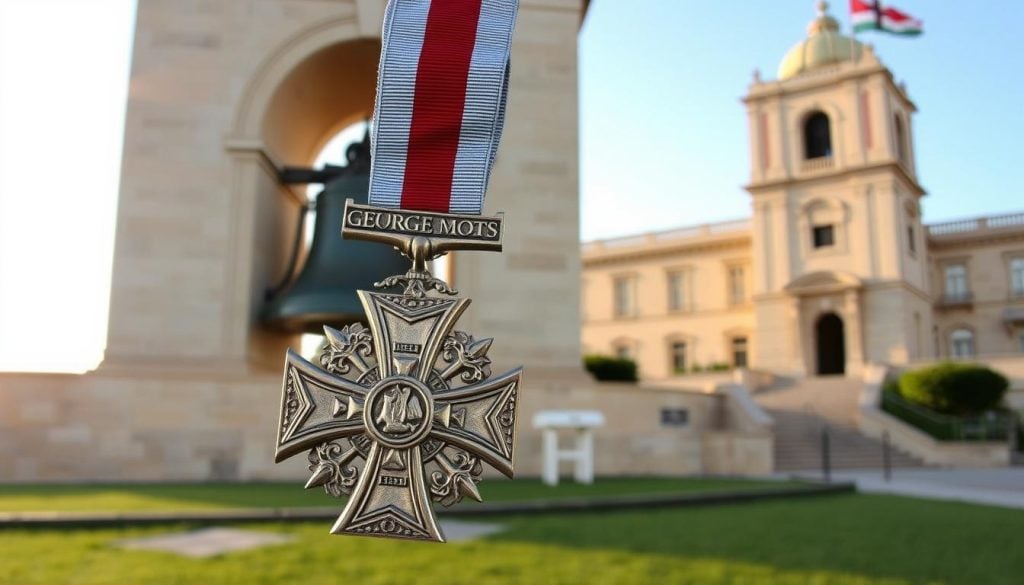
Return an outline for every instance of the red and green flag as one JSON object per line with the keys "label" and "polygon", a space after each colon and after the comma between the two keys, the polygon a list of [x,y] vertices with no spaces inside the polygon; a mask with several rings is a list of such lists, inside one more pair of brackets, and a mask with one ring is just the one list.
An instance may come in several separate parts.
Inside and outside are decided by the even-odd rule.
{"label": "red and green flag", "polygon": [[850,0],[851,19],[854,33],[869,30],[878,30],[894,34],[910,36],[920,35],[923,31],[923,24],[921,20],[915,18],[904,12],[892,7],[882,7],[879,0]]}

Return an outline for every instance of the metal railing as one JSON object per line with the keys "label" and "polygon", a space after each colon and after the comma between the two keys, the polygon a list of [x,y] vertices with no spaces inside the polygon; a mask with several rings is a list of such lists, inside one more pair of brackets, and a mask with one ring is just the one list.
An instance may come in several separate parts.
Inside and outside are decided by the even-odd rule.
{"label": "metal railing", "polygon": [[947,292],[941,297],[940,301],[941,305],[946,307],[968,305],[974,302],[974,296],[972,292],[968,291],[962,291],[960,292]]}
{"label": "metal railing", "polygon": [[893,391],[882,391],[882,410],[900,419],[939,440],[950,441],[1004,441],[1009,438],[1013,422],[1011,414],[994,412],[987,415],[971,417],[961,417],[939,414],[907,401]]}

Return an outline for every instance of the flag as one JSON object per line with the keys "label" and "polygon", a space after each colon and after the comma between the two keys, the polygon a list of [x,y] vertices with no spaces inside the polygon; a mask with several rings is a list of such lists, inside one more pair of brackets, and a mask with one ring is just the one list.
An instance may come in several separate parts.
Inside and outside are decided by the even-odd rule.
{"label": "flag", "polygon": [[890,7],[882,7],[878,0],[850,0],[851,20],[854,32],[859,32],[867,30],[878,30],[900,35],[915,36],[923,33],[923,22],[900,10]]}

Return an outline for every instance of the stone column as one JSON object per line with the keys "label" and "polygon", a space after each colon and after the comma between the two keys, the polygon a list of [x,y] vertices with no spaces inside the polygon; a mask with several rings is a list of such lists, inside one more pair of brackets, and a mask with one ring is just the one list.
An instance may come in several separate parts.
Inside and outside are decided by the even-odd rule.
{"label": "stone column", "polygon": [[844,292],[842,311],[845,323],[846,373],[858,373],[863,370],[864,362],[864,350],[863,329],[861,321],[860,300],[860,289],[849,289]]}
{"label": "stone column", "polygon": [[803,325],[802,304],[800,296],[792,296],[787,301],[787,312],[790,319],[790,361],[794,372],[802,372],[809,375],[806,357],[806,345],[803,334],[804,329]]}

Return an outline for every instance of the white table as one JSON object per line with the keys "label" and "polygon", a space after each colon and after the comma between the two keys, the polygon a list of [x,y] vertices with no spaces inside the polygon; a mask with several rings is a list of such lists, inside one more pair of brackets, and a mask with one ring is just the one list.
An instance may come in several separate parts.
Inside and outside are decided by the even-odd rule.
{"label": "white table", "polygon": [[[560,461],[566,460],[574,462],[574,478],[578,483],[592,484],[594,479],[593,429],[604,425],[604,415],[598,411],[566,410],[548,410],[539,412],[534,416],[533,423],[534,427],[543,430],[543,462],[542,479],[545,484],[554,486],[558,484],[559,478],[558,469]],[[576,431],[575,448],[559,450],[558,445],[558,431],[567,429]]]}

